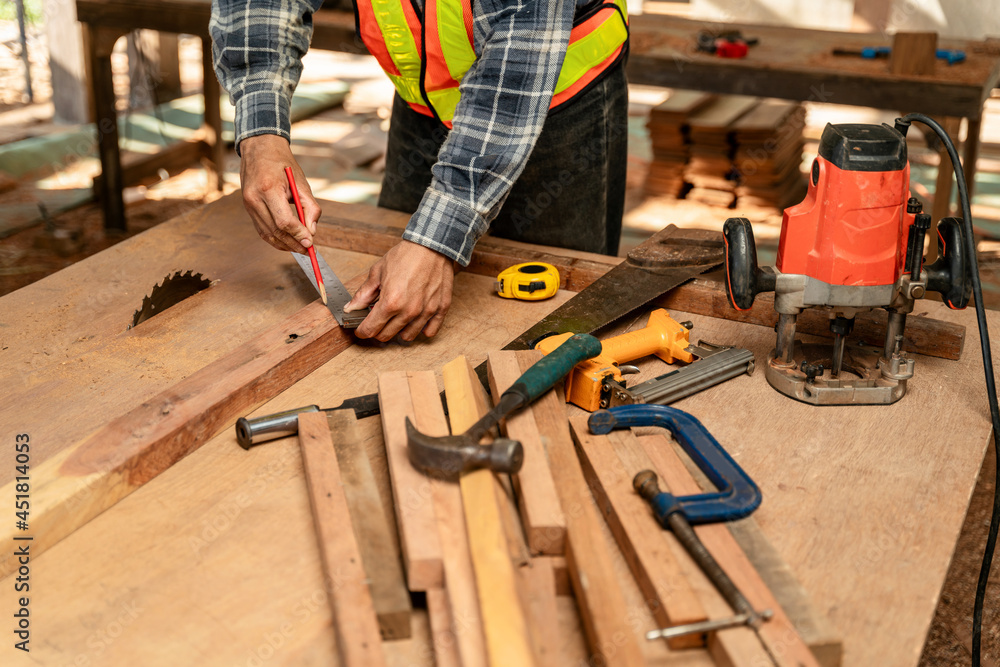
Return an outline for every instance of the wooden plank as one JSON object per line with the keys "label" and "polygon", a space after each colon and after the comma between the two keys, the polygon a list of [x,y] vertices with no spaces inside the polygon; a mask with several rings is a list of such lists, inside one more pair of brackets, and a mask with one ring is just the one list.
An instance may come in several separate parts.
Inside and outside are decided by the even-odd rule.
{"label": "wooden plank", "polygon": [[708,133],[724,132],[727,128],[759,103],[759,98],[748,96],[731,94],[718,97],[699,109],[688,118],[692,134],[703,132]]}
{"label": "wooden plank", "polygon": [[[632,465],[627,469],[611,444],[612,436],[593,436],[587,425],[587,415],[571,419],[571,429],[586,479],[656,621],[661,628],[707,620],[707,615],[673,555],[667,536],[651,518],[648,506],[632,487]],[[693,634],[668,640],[668,644],[673,650],[705,645],[705,635]]]}
{"label": "wooden plank", "polygon": [[[488,661],[483,619],[480,607],[480,599],[475,582],[474,567],[461,492],[457,484],[431,478],[431,492],[442,550],[444,581],[459,656],[463,667],[487,666]],[[444,436],[449,434],[448,424],[438,393],[438,385],[433,371],[408,372],[409,385],[415,414],[415,426],[423,433],[430,436]]]}
{"label": "wooden plank", "polygon": [[[500,511],[511,560],[516,568],[522,568],[529,565],[531,556],[522,524],[520,518],[514,489],[510,476],[497,474],[493,477],[497,482],[494,486]],[[476,373],[472,365],[467,362],[466,369],[468,377],[467,384],[470,388],[471,396],[475,402],[477,414],[483,415],[490,409],[491,401]]]}
{"label": "wooden plank", "polygon": [[345,667],[364,667],[384,665],[378,622],[359,546],[355,536],[347,499],[341,480],[338,462],[325,413],[303,413],[299,418],[299,439],[311,504],[325,575],[326,584],[334,620],[339,664]]}
{"label": "wooden plank", "polygon": [[[200,446],[226,424],[260,404],[263,397],[281,392],[352,344],[352,336],[338,326],[324,306],[318,300],[231,353],[201,369],[145,403],[114,420],[79,443],[45,461],[32,471],[33,495],[31,519],[35,548],[39,554]],[[12,523],[0,533],[0,545],[12,552],[16,533]],[[14,481],[4,488],[14,493]]]}
{"label": "wooden plank", "polygon": [[[473,252],[473,260],[466,270],[477,274],[493,276],[513,264],[528,261],[544,261],[554,265],[560,272],[563,289],[580,292],[622,260],[588,253],[576,253],[571,257],[559,256],[560,250],[487,237],[480,240]],[[338,248],[377,254],[385,252],[400,240],[402,223],[409,217],[398,212],[366,206],[322,202],[327,215],[317,226],[317,243]],[[773,293],[759,293],[752,309],[736,311],[728,303],[723,280],[701,277],[679,286],[657,301],[662,307],[773,328],[778,320],[773,305]],[[965,326],[918,315],[927,312],[918,305],[917,316],[908,318],[903,347],[909,352],[955,360],[961,356],[965,335]],[[883,346],[887,315],[884,310],[858,313],[851,339],[879,347]],[[797,333],[832,338],[828,319],[815,310],[807,310],[798,318]]]}
{"label": "wooden plank", "polygon": [[518,573],[520,589],[525,600],[530,620],[529,630],[537,659],[537,664],[541,667],[559,667],[563,662],[559,647],[560,641],[560,633],[558,607],[555,586],[555,575],[551,557],[542,557],[531,560],[530,566],[518,568]]}
{"label": "wooden plank", "polygon": [[456,633],[452,625],[452,615],[447,594],[441,587],[427,590],[426,594],[432,637],[432,642],[436,667],[461,667],[462,663],[457,649]]}
{"label": "wooden plank", "polygon": [[[602,660],[611,665],[640,665],[645,663],[638,639],[629,624],[623,596],[617,585],[610,552],[612,547],[602,532],[601,521],[574,450],[565,414],[564,398],[555,390],[549,392],[524,411],[532,413],[540,436],[547,439],[546,451],[562,507],[567,508],[567,562],[593,660]],[[497,387],[505,389],[514,383],[521,374],[542,356],[537,351],[505,352],[517,360],[517,366],[506,363],[493,370]],[[508,424],[508,436],[521,438],[520,433],[511,430],[512,424]]]}
{"label": "wooden plank", "polygon": [[432,494],[431,481],[413,468],[408,459],[405,419],[415,420],[415,416],[407,372],[379,373],[378,389],[382,424],[389,470],[392,481],[392,490],[407,584],[411,591],[425,591],[444,586],[443,558]]}
{"label": "wooden plank", "polygon": [[[695,527],[696,532],[701,540],[756,610],[771,609],[775,615],[758,629],[758,635],[778,667],[819,665],[815,657],[799,635],[781,606],[756,571],[745,554],[724,524],[709,524]],[[669,439],[662,435],[640,439],[640,445],[654,465],[655,470],[662,480],[661,487],[677,495],[689,495],[703,492],[685,467]]]}
{"label": "wooden plank", "polygon": [[[529,412],[524,411],[509,417],[503,427],[504,433],[521,441],[524,452],[524,463],[521,470],[512,477],[519,500],[519,508],[529,547],[534,554],[562,555],[565,551],[566,521],[542,440],[534,420]],[[499,386],[495,373],[500,371],[503,377],[518,376],[517,359],[508,355],[495,352],[490,354],[489,361],[491,390],[496,403],[506,387]]]}
{"label": "wooden plank", "polygon": [[935,70],[938,36],[936,32],[911,32],[897,31],[893,37],[892,51],[889,60],[889,70],[896,75],[928,75],[933,74]]}
{"label": "wooden plank", "polygon": [[353,527],[369,582],[373,602],[383,640],[405,639],[411,637],[411,600],[407,590],[399,551],[391,536],[396,527],[390,524],[382,502],[364,445],[365,439],[362,428],[379,429],[377,420],[366,420],[363,427],[351,411],[338,410],[326,413],[340,470],[340,476],[351,516],[355,518]]}
{"label": "wooden plank", "polygon": [[[490,470],[480,469],[463,475],[460,479],[461,495],[475,576],[475,585],[479,593],[480,609],[489,661],[493,665],[534,665],[537,661],[532,645],[526,611],[522,606],[515,569],[511,560],[493,474]],[[456,434],[464,432],[484,414],[487,406],[477,400],[475,375],[465,357],[459,356],[444,366],[443,376],[452,430]]]}

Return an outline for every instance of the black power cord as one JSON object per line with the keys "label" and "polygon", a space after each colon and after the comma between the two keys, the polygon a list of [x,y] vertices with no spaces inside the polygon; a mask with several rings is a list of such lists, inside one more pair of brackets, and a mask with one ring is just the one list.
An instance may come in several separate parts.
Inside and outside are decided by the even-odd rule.
{"label": "black power cord", "polygon": [[972,636],[972,667],[981,667],[981,635],[984,600],[1000,524],[1000,446],[996,446],[996,438],[1000,431],[1000,419],[989,335],[984,306],[972,222],[971,207],[963,169],[953,142],[941,125],[928,116],[918,113],[910,113],[896,121],[896,125],[904,134],[912,121],[918,121],[930,127],[940,138],[948,152],[956,178],[964,223],[966,252],[970,262],[969,271],[975,304],[983,358],[987,394],[992,422],[997,466],[993,506],[985,550],[975,595]]}

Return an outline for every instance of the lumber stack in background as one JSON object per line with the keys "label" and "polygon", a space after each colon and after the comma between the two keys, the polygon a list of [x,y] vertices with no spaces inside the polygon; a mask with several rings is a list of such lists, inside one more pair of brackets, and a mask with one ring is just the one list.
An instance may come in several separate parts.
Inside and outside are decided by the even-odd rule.
{"label": "lumber stack in background", "polygon": [[691,145],[691,156],[685,171],[685,180],[693,186],[686,198],[714,206],[731,207],[736,199],[735,190],[736,184],[733,172],[733,148],[730,138],[730,128],[741,117],[757,106],[759,98],[745,96],[729,95],[720,97],[696,112],[689,119]]}
{"label": "lumber stack in background", "polygon": [[689,116],[715,99],[714,95],[697,91],[675,90],[667,100],[651,110],[647,125],[652,145],[653,158],[648,173],[645,187],[647,194],[652,196],[665,195],[682,198],[686,191],[684,172],[690,156],[690,144],[688,120]]}
{"label": "lumber stack in background", "polygon": [[783,209],[801,201],[805,193],[805,178],[800,169],[802,159],[805,107],[799,103],[785,100],[766,99],[733,124],[732,139],[735,148],[734,161],[738,209]]}
{"label": "lumber stack in background", "polygon": [[646,194],[653,196],[665,196],[696,201],[718,207],[739,209],[743,213],[771,214],[801,201],[805,191],[805,178],[801,171],[805,107],[798,102],[736,95],[715,96],[700,92],[679,90],[650,112],[648,127],[653,155],[646,181]]}

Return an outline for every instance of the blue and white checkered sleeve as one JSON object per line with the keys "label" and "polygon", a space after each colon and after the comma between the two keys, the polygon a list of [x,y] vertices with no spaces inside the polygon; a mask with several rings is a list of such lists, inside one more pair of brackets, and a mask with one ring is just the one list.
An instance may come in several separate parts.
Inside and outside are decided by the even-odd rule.
{"label": "blue and white checkered sleeve", "polygon": [[276,134],[289,139],[291,97],[300,77],[302,68],[301,60],[308,49],[312,33],[312,14],[322,5],[322,0],[213,0],[209,29],[213,45],[214,67],[221,84],[228,93],[235,108],[235,131],[237,152],[241,139],[262,134]]}
{"label": "blue and white checkered sleeve", "polygon": [[433,179],[416,213],[412,216],[403,238],[433,249],[467,266],[475,243],[486,232],[524,168],[545,121],[569,40],[575,9],[574,0],[477,0],[474,4],[474,37],[478,59],[460,82],[461,98],[454,117],[453,126],[432,169]]}

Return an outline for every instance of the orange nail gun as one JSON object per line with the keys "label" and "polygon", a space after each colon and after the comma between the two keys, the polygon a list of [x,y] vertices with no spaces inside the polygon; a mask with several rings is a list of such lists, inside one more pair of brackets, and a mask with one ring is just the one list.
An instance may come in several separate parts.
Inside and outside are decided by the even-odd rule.
{"label": "orange nail gun", "polygon": [[[748,350],[702,342],[696,345],[689,343],[690,323],[677,323],[663,308],[651,312],[646,328],[603,340],[601,354],[577,365],[567,378],[565,388],[567,401],[589,411],[626,404],[642,403],[667,404],[741,374],[754,372],[754,357]],[[630,388],[626,386],[624,375],[639,372],[634,366],[621,365],[653,354],[668,363],[678,361],[691,364]],[[541,338],[533,347],[548,355],[574,334],[564,333]]]}

